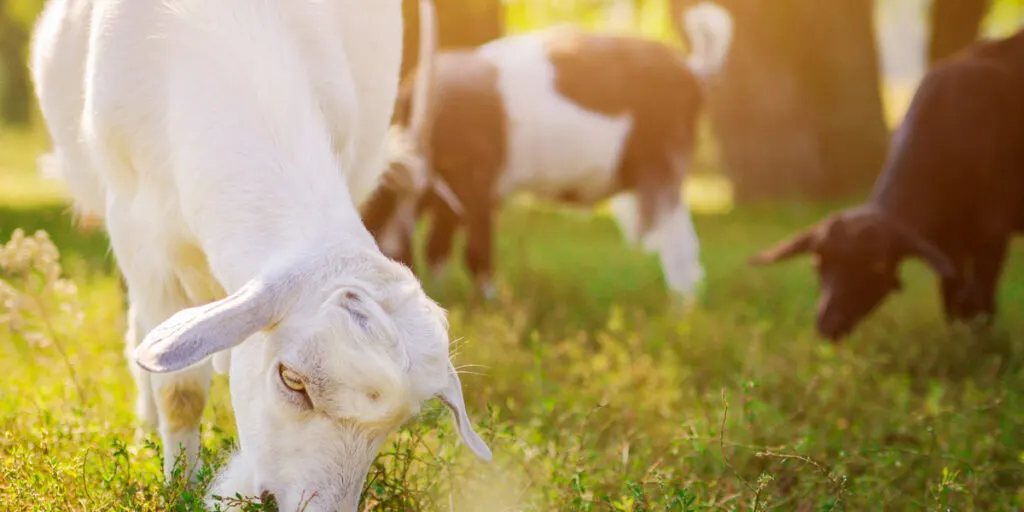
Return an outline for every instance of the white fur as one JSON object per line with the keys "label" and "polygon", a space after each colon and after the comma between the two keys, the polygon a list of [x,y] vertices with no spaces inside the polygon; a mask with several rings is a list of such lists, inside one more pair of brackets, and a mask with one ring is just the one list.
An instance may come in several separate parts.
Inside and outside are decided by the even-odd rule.
{"label": "white fur", "polygon": [[[508,158],[499,183],[498,197],[505,197],[517,191],[527,191],[540,197],[555,198],[560,191],[575,189],[583,202],[593,203],[604,199],[613,192],[614,180],[633,122],[628,115],[612,117],[588,111],[560,95],[555,88],[555,71],[544,50],[544,41],[559,31],[578,29],[569,25],[499,39],[481,46],[477,51],[499,69],[499,88],[508,117]],[[671,291],[686,296],[693,295],[704,274],[699,258],[699,241],[685,201],[669,212],[661,212],[651,230],[640,239],[638,204],[634,193],[622,193],[612,198],[611,207],[628,242],[642,243],[645,249],[659,254],[666,281]],[[707,79],[720,71],[731,47],[733,26],[731,15],[715,2],[703,1],[684,12],[685,25],[695,43],[687,63],[696,76]],[[673,164],[685,174],[690,155],[673,155]]]}
{"label": "white fur", "polygon": [[[130,289],[132,358],[148,372],[136,372],[143,418],[155,404],[168,474],[181,446],[189,469],[198,462],[198,416],[209,385],[211,354],[231,350],[230,382],[241,447],[213,491],[220,495],[274,493],[283,509],[291,510],[315,494],[305,510],[354,510],[368,469],[383,439],[432,396],[441,396],[451,407],[464,440],[484,459],[491,455],[469,426],[449,356],[446,318],[408,270],[382,256],[355,209],[376,184],[383,168],[383,144],[397,91],[402,29],[400,0],[215,0],[50,0],[35,30],[30,61],[41,107],[54,142],[54,155],[43,160],[66,179],[80,209],[104,216],[113,248]],[[281,363],[305,377],[313,407],[308,407],[278,377]]]}
{"label": "white fur", "polygon": [[[692,296],[705,274],[699,258],[700,243],[687,205],[684,199],[680,196],[679,204],[670,211],[661,213],[655,221],[655,225],[645,233],[640,232],[640,206],[636,194],[632,192],[625,192],[612,197],[609,203],[609,207],[627,243],[641,245],[645,251],[658,253],[666,282],[670,290],[683,296]],[[687,154],[673,154],[673,164],[681,175],[686,175],[690,160]]]}
{"label": "white fur", "polygon": [[559,94],[556,88],[554,67],[547,57],[545,41],[557,31],[574,29],[563,27],[548,29],[496,40],[479,47],[477,53],[498,67],[499,89],[508,118],[508,149],[506,167],[499,182],[498,195],[503,198],[521,189],[542,197],[553,197],[567,189],[576,189],[582,201],[591,202],[601,200],[611,192],[623,150],[632,126],[632,119],[627,115],[612,117],[586,110]]}
{"label": "white fur", "polygon": [[[568,24],[528,33],[504,37],[480,46],[475,52],[495,66],[498,72],[498,89],[507,118],[506,163],[501,170],[495,199],[499,201],[517,192],[524,191],[543,198],[556,199],[566,191],[572,190],[583,204],[594,204],[617,192],[616,176],[634,123],[630,115],[609,116],[585,109],[558,93],[555,82],[555,69],[545,48],[547,40],[566,31],[579,31],[578,27]],[[692,295],[704,274],[699,258],[699,242],[685,203],[671,211],[659,211],[653,227],[640,239],[637,197],[630,192],[613,197],[612,208],[627,240],[659,253],[669,288],[680,295]],[[694,32],[695,48],[685,63],[697,76],[706,77],[719,71],[732,43],[731,16],[717,4],[703,2],[685,12],[686,27]],[[400,210],[378,236],[386,250],[397,250],[406,234],[400,226],[413,226],[413,206],[400,204]],[[690,155],[672,154],[673,163],[684,176]],[[392,150],[392,160],[415,160],[405,152]],[[410,148],[399,141],[392,148]],[[420,172],[430,172],[422,164]]]}
{"label": "white fur", "polygon": [[[555,70],[544,48],[545,41],[561,30],[577,30],[569,25],[495,40],[480,47],[477,52],[496,66],[499,73],[499,89],[508,117],[508,152],[505,170],[501,175],[497,192],[499,199],[523,190],[540,197],[555,199],[562,190],[576,190],[581,202],[593,204],[606,198],[614,191],[616,176],[633,123],[629,115],[609,116],[586,110],[558,93],[555,84]],[[704,274],[699,259],[699,241],[688,209],[682,204],[672,212],[664,212],[642,240],[645,249],[659,253],[666,281],[671,291],[686,296],[692,295]],[[619,194],[632,199],[632,203],[613,202],[613,210],[630,218],[621,224],[626,240],[639,243],[637,203],[635,194]],[[687,158],[676,158],[675,166],[685,165]]]}
{"label": "white fur", "polygon": [[733,40],[734,24],[731,14],[723,7],[714,1],[704,0],[688,8],[682,13],[684,24],[693,46],[688,61],[690,68],[696,75],[706,79],[720,72],[727,58]]}

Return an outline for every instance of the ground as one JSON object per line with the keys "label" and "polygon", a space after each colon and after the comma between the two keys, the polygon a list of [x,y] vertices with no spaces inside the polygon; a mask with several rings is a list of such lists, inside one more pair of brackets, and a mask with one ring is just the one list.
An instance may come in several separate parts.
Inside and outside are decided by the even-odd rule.
{"label": "ground", "polygon": [[[807,260],[762,269],[747,266],[748,256],[839,205],[778,205],[730,210],[699,200],[716,188],[703,181],[692,192],[702,212],[695,216],[709,280],[700,302],[689,312],[670,305],[656,258],[626,247],[608,216],[522,204],[509,205],[502,214],[499,238],[499,300],[485,305],[473,299],[461,264],[440,282],[427,284],[428,292],[449,310],[470,413],[496,455],[493,464],[480,463],[456,440],[448,414],[437,402],[392,438],[373,467],[363,503],[367,510],[549,511],[554,510],[1018,510],[1024,507],[1024,337],[1024,245],[1016,244],[1001,291],[1002,315],[993,334],[973,337],[966,328],[947,329],[941,319],[936,283],[923,264],[904,264],[905,293],[892,298],[847,342],[835,346],[816,337],[812,328],[817,289]],[[62,275],[77,285],[77,302],[67,287],[43,287],[48,264],[42,263],[33,285],[5,276],[22,291],[22,324],[9,318],[0,325],[0,510],[193,510],[198,496],[178,483],[163,485],[158,437],[140,432],[132,412],[135,391],[123,355],[124,306],[103,235],[72,230],[60,187],[34,178],[34,158],[45,145],[41,137],[0,131],[0,242],[9,240],[15,228],[47,231],[61,252]],[[218,377],[203,422],[206,457],[215,467],[232,447],[234,427],[225,377]]]}

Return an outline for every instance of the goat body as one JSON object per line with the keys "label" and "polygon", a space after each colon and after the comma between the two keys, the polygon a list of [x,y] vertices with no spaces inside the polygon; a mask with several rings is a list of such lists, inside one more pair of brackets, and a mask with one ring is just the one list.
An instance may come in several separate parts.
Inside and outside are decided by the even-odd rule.
{"label": "goat body", "polygon": [[896,138],[891,157],[877,184],[870,202],[889,218],[898,221],[934,244],[956,268],[956,277],[942,281],[943,305],[949,319],[969,319],[981,314],[994,315],[997,284],[1011,236],[1024,230],[1024,97],[1024,30],[1009,38],[976,45],[936,67],[922,82]]}
{"label": "goat body", "polygon": [[950,321],[995,316],[997,286],[1012,235],[1024,231],[1024,100],[1019,93],[1024,87],[1024,30],[1006,39],[978,44],[939,64],[925,76],[894,139],[890,155],[868,204],[832,216],[818,225],[783,242],[753,259],[756,264],[774,262],[808,251],[819,255],[823,291],[819,309],[819,332],[832,339],[844,336],[890,292],[900,287],[895,272],[901,258],[916,255],[930,264],[940,276],[945,317]]}
{"label": "goat body", "polygon": [[[630,240],[644,239],[648,247],[659,251],[669,287],[680,294],[691,294],[702,276],[697,239],[688,210],[681,198],[681,187],[694,146],[697,118],[702,106],[702,76],[712,74],[720,62],[707,63],[710,69],[695,70],[692,60],[661,43],[633,36],[588,33],[568,26],[497,39],[472,50],[443,51],[435,57],[430,99],[431,123],[425,134],[425,167],[443,179],[459,202],[455,207],[433,191],[419,197],[387,187],[379,188],[362,215],[388,255],[412,264],[410,224],[396,218],[415,210],[402,202],[421,201],[420,210],[434,210],[427,259],[435,269],[448,258],[454,231],[463,223],[467,229],[467,263],[482,288],[491,287],[493,215],[503,199],[521,190],[548,199],[590,207],[615,195],[614,206],[621,226]],[[399,130],[411,131],[410,120],[417,108],[412,95],[421,78],[405,82],[400,92],[396,117]]]}
{"label": "goat body", "polygon": [[413,274],[381,253],[359,217],[357,205],[371,193],[383,168],[383,148],[398,86],[402,28],[400,0],[338,0],[321,2],[222,0],[49,0],[34,30],[31,65],[41,108],[54,142],[54,152],[41,160],[49,173],[66,179],[80,211],[103,218],[131,297],[127,355],[139,389],[139,415],[158,428],[164,443],[165,473],[170,477],[180,448],[188,470],[194,467],[199,453],[198,428],[212,374],[208,356],[230,354],[230,381],[241,446],[214,491],[221,495],[273,493],[285,509],[316,495],[306,510],[354,510],[369,466],[387,434],[417,411],[423,400],[438,394],[454,411],[464,438],[485,458],[490,454],[470,428],[448,354],[448,335],[443,311],[425,296]]}

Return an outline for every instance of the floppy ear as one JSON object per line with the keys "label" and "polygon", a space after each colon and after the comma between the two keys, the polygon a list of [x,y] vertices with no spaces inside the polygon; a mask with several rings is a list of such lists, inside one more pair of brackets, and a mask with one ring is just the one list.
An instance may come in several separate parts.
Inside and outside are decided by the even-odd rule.
{"label": "floppy ear", "polygon": [[946,254],[935,245],[911,229],[893,224],[898,240],[897,245],[903,255],[919,257],[929,264],[941,278],[949,280],[956,279],[959,274],[956,267]]}
{"label": "floppy ear", "polygon": [[817,230],[813,227],[803,232],[788,239],[750,258],[749,263],[757,266],[775,263],[813,250],[817,237]]}
{"label": "floppy ear", "polygon": [[272,324],[281,294],[255,279],[224,299],[204,305],[181,310],[152,330],[134,352],[135,361],[145,370],[156,373],[172,372],[184,369],[199,362],[208,356],[234,347],[258,331]]}
{"label": "floppy ear", "polygon": [[474,430],[467,414],[461,387],[461,382],[454,368],[449,361],[448,374],[448,381],[444,390],[438,396],[453,414],[458,434],[464,443],[481,459],[488,462],[492,460],[492,454],[489,448]]}

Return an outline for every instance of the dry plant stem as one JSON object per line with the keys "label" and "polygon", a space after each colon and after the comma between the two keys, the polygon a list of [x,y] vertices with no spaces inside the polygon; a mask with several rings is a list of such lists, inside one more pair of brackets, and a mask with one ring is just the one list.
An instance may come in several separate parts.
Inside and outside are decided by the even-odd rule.
{"label": "dry plant stem", "polygon": [[836,477],[828,467],[814,460],[809,457],[796,454],[785,454],[766,450],[757,452],[754,456],[761,457],[774,458],[782,460],[797,460],[812,466],[822,474],[833,485],[836,496],[835,506],[839,506],[844,489],[844,480],[840,477]]}
{"label": "dry plant stem", "polygon": [[720,426],[719,439],[719,446],[722,459],[731,474],[752,492],[759,493],[759,489],[755,488],[740,475],[731,464],[731,458],[727,457],[724,451],[725,442],[724,439],[724,433],[729,411],[729,405],[726,394],[724,387],[721,392],[721,396],[724,407],[722,419]]}
{"label": "dry plant stem", "polygon": [[40,314],[51,340],[61,356],[61,358],[75,386],[80,402],[85,405],[86,399],[84,388],[77,374],[63,345],[62,339],[56,332],[52,325],[48,312],[42,300],[35,294],[29,294],[39,309]]}

